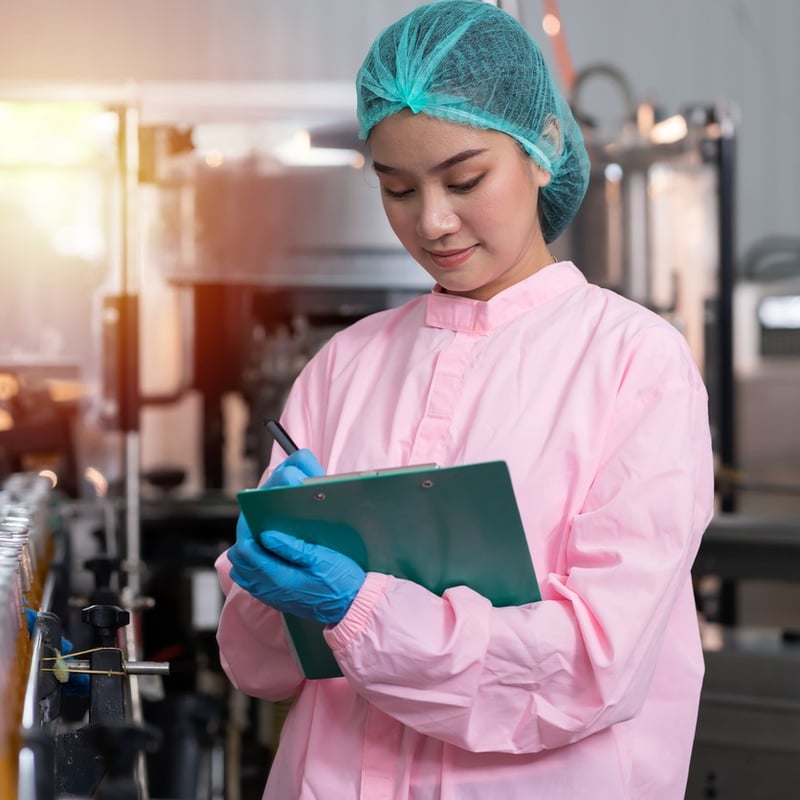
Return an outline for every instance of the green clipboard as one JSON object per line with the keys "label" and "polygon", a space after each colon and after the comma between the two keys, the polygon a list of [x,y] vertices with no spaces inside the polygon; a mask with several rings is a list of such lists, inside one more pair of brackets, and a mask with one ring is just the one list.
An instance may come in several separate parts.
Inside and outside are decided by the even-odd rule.
{"label": "green clipboard", "polygon": [[[446,468],[417,468],[344,476],[330,476],[297,486],[243,490],[236,495],[244,516],[253,534],[272,528],[347,554],[368,571],[382,572],[417,582],[437,594],[457,585],[467,585],[498,606],[522,605],[542,599],[506,463],[497,461]],[[323,624],[286,614],[285,621],[297,656],[306,678],[317,679],[343,675],[322,634]]]}

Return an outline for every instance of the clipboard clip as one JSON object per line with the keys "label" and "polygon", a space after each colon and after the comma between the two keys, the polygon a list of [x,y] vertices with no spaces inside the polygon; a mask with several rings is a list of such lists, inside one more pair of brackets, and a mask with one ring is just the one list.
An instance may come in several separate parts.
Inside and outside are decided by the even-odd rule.
{"label": "clipboard clip", "polygon": [[[305,478],[302,485],[313,485],[357,478],[374,477],[396,474],[412,474],[415,472],[427,471],[438,468],[434,462],[426,464],[389,468],[384,468],[369,470],[310,477]],[[428,485],[423,488],[430,488]],[[423,484],[428,483],[425,480]]]}

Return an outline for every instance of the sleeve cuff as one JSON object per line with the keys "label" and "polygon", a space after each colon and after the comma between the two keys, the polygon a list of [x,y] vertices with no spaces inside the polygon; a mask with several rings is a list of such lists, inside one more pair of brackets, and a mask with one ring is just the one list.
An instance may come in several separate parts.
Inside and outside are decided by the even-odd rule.
{"label": "sleeve cuff", "polygon": [[342,650],[359,634],[371,619],[375,606],[382,597],[391,578],[388,574],[369,572],[362,586],[344,617],[335,625],[328,627],[324,630],[324,636],[333,653]]}

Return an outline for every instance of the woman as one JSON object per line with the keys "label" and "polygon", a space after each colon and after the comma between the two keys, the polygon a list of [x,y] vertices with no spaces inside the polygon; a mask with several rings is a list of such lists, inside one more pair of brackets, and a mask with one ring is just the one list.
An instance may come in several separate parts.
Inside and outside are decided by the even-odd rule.
{"label": "woman", "polygon": [[[575,214],[586,188],[588,164],[580,133],[552,84],[537,45],[513,18],[489,4],[466,0],[442,0],[415,10],[379,35],[358,74],[359,120],[372,155],[386,214],[401,243],[437,282],[432,293],[362,320],[331,339],[297,379],[283,414],[284,425],[306,449],[283,461],[274,454],[267,484],[297,483],[306,475],[434,462],[444,466],[504,459],[509,467],[542,593],[540,603],[499,609],[467,587],[455,587],[440,597],[405,579],[364,571],[345,556],[278,532],[258,532],[259,546],[240,518],[237,542],[216,564],[227,596],[218,636],[224,668],[241,691],[275,700],[297,695],[264,791],[267,798],[683,798],[704,668],[689,571],[714,504],[706,393],[686,343],[668,323],[634,303],[588,283],[572,263],[556,261],[547,249]],[[344,678],[305,682],[291,653],[279,611],[320,619]]]}

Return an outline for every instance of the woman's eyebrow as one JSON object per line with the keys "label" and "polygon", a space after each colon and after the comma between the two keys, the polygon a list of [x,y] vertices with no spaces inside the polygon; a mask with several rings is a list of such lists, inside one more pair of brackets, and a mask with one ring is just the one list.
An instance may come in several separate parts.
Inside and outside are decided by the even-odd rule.
{"label": "woman's eyebrow", "polygon": [[[445,170],[456,165],[485,152],[487,148],[479,148],[462,151],[446,159],[432,168],[431,172],[433,172]],[[394,167],[374,161],[372,165],[375,172],[386,174],[395,174],[402,171]]]}

